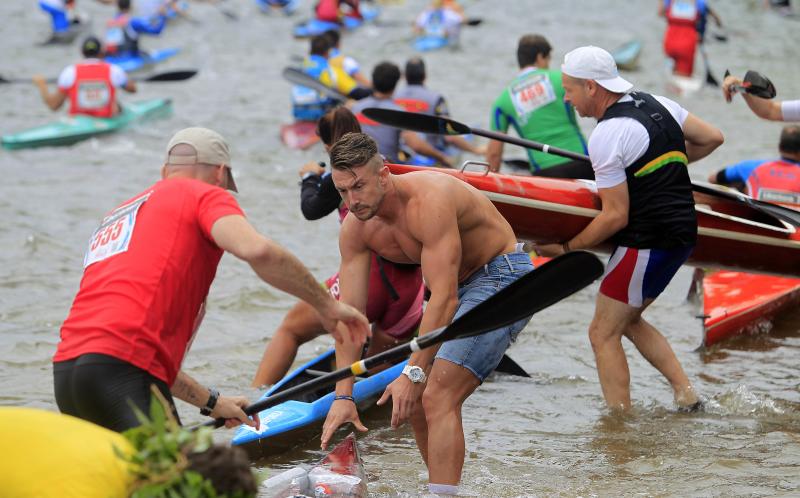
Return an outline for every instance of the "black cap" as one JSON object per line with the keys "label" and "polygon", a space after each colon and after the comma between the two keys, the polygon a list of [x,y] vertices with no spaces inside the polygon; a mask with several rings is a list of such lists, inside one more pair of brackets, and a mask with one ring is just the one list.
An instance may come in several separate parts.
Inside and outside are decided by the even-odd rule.
{"label": "black cap", "polygon": [[93,36],[88,36],[83,42],[81,47],[82,53],[85,57],[96,57],[100,55],[102,51],[102,46],[100,41],[97,37]]}

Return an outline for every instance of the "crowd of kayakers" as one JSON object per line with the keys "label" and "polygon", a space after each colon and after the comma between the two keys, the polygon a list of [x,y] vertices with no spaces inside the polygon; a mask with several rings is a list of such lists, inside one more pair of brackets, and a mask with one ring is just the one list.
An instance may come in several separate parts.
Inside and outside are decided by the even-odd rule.
{"label": "crowd of kayakers", "polygon": [[[94,475],[122,475],[119,490],[88,474],[65,477],[80,496],[122,496],[132,492],[132,479],[114,463],[120,452],[109,452],[109,442],[132,454],[136,449],[113,433],[134,429],[144,422],[135,410],[150,414],[153,385],[178,424],[173,396],[228,425],[259,426],[258,413],[244,412],[250,401],[205,387],[181,370],[181,364],[203,320],[207,295],[224,251],[248,263],[259,279],[299,298],[270,339],[252,385],[272,385],[287,373],[300,345],[326,332],[336,338],[336,365],[344,367],[450,324],[516,281],[536,275],[530,256],[517,241],[513,227],[483,194],[458,179],[427,170],[398,176],[386,163],[452,166],[455,149],[486,158],[490,172],[501,171],[505,133],[511,128],[522,138],[545,146],[529,150],[525,175],[594,180],[603,206],[590,224],[571,239],[533,247],[540,256],[554,258],[610,242],[614,247],[597,294],[594,315],[588,330],[603,395],[609,408],[625,412],[631,407],[630,376],[621,338],[626,337],[669,382],[678,411],[702,411],[703,403],[665,337],[641,315],[661,294],[697,243],[697,217],[687,165],[709,155],[724,143],[721,131],[672,99],[642,91],[620,75],[612,53],[595,46],[574,47],[556,65],[551,61],[552,45],[539,33],[520,36],[516,56],[519,70],[491,105],[491,130],[497,135],[485,146],[447,132],[448,107],[444,95],[426,86],[426,65],[419,56],[405,61],[404,70],[391,60],[378,63],[369,73],[342,51],[340,30],[327,29],[313,36],[291,93],[294,119],[313,123],[328,156],[300,167],[302,212],[308,220],[339,212],[341,268],[322,285],[293,254],[254,230],[230,191],[237,192],[227,139],[207,127],[185,128],[167,140],[161,179],[115,207],[99,224],[86,251],[81,285],[64,324],[53,364],[55,398],[61,412],[107,428],[110,432],[69,419],[43,417],[41,423],[81,437],[63,441],[64,460],[79,454],[99,462]],[[530,320],[530,316],[483,334],[413,351],[401,375],[389,385],[378,403],[392,402],[392,427],[409,422],[429,472],[430,493],[457,495],[466,447],[461,418],[462,405],[497,366],[506,350]],[[116,0],[118,12],[108,21],[105,39],[89,36],[80,43],[84,59],[63,69],[53,94],[42,77],[33,78],[46,105],[54,111],[69,101],[69,114],[108,118],[119,112],[116,90],[136,92],[136,85],[121,67],[102,59],[103,55],[139,56],[138,36],[162,32],[172,12],[185,8],[178,1],[147,3],[147,15],[132,16],[132,0]],[[740,185],[755,199],[800,206],[800,126],[788,125],[780,133],[779,159],[738,164],[711,174],[710,182]],[[722,24],[704,0],[658,0],[669,25],[663,46],[680,76],[692,76],[696,44],[702,42],[707,16]],[[778,102],[770,98],[771,83],[761,75],[748,73],[744,78],[728,75],[720,85],[728,102],[738,92],[758,117],[779,121],[800,121],[800,100]],[[323,449],[343,423],[364,430],[353,397],[353,378],[339,381],[322,433]],[[416,29],[431,36],[434,24],[450,40],[467,19],[457,2],[436,0],[417,18]],[[82,21],[70,0],[40,0],[57,37]],[[318,20],[339,25],[344,17],[363,18],[359,0],[320,0],[315,9]],[[417,113],[444,123],[426,134],[387,125],[380,116],[402,116],[404,112]],[[250,472],[231,489],[208,477],[219,492],[255,493]],[[27,480],[17,479],[18,496],[49,496]],[[588,141],[577,124],[576,114],[598,120]],[[235,453],[222,457],[242,473],[242,456]],[[7,421],[41,414],[0,411]],[[264,8],[288,8],[293,2],[263,0]],[[206,452],[200,443],[186,455]]]}

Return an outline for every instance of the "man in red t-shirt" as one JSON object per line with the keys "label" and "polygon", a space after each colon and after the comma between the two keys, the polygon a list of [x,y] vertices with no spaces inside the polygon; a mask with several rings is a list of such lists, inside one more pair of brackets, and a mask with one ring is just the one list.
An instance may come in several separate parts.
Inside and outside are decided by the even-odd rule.
{"label": "man in red t-shirt", "polygon": [[203,387],[179,368],[204,315],[205,301],[221,256],[226,251],[249,263],[258,276],[266,282],[313,305],[326,329],[340,341],[343,333],[362,343],[369,334],[367,319],[356,310],[335,300],[324,290],[296,257],[260,234],[246,220],[237,202],[224,188],[237,191],[231,172],[228,145],[219,134],[204,128],[187,128],[177,133],[168,144],[166,164],[162,167],[162,180],[110,211],[91,238],[84,259],[84,274],[72,308],[61,329],[61,339],[54,357],[54,380],[56,400],[61,411],[118,431],[139,425],[131,405],[147,413],[153,384],[172,404],[172,395],[201,408],[202,414],[229,419],[228,427],[244,423],[256,427],[258,419],[250,420],[241,409],[248,404],[244,397],[220,396],[216,390]]}

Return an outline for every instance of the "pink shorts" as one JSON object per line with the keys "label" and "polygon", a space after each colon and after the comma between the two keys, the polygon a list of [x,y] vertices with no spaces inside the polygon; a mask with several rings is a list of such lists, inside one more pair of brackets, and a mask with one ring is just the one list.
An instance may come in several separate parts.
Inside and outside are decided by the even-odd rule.
{"label": "pink shorts", "polygon": [[[417,265],[400,265],[384,260],[378,261],[377,256],[373,253],[370,265],[369,290],[366,315],[370,323],[376,323],[383,332],[397,339],[405,340],[413,336],[421,321],[423,312],[424,288],[421,270]],[[331,294],[334,298],[339,299],[339,273],[327,279],[325,283]],[[381,275],[381,267],[385,276]]]}

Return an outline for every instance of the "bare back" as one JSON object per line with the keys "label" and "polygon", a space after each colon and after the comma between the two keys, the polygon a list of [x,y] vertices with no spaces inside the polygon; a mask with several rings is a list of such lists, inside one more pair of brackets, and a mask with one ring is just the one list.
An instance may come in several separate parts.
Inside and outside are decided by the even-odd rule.
{"label": "bare back", "polygon": [[351,216],[345,221],[347,234],[362,240],[365,246],[388,260],[399,263],[421,263],[423,244],[426,232],[452,230],[453,219],[449,214],[454,214],[461,250],[458,277],[459,283],[496,256],[514,251],[516,238],[511,227],[488,199],[471,185],[445,174],[423,171],[389,176],[394,188],[385,196],[378,215],[366,221],[361,221]]}

